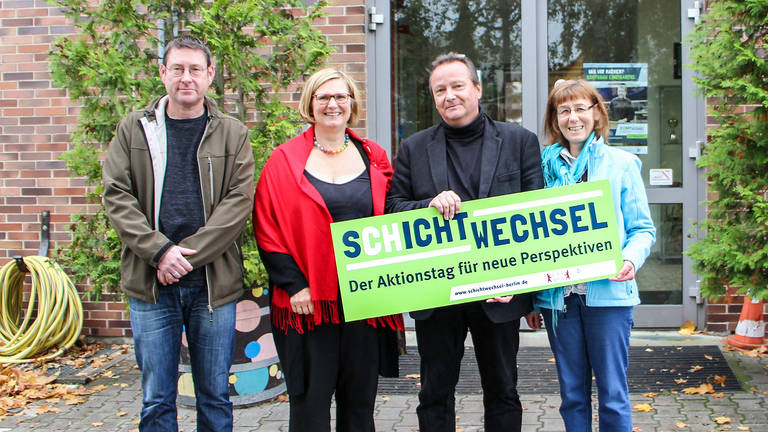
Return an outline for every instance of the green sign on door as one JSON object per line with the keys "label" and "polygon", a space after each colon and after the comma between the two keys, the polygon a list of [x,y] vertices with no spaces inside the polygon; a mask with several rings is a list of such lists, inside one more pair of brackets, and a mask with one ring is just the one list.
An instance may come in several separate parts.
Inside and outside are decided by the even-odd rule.
{"label": "green sign on door", "polygon": [[623,263],[609,181],[603,180],[559,188],[545,189],[464,202],[460,212],[451,221],[445,221],[435,208],[430,208],[335,223],[331,225],[335,256],[345,317],[347,321],[480,300],[498,296],[523,293],[614,276]]}

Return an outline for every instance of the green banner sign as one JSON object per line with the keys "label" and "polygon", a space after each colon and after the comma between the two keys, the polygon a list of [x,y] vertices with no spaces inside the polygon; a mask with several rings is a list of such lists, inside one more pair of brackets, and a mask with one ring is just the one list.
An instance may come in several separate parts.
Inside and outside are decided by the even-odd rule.
{"label": "green banner sign", "polygon": [[347,321],[486,299],[498,296],[522,293],[615,276],[623,263],[609,181],[605,180],[558,188],[546,189],[463,202],[461,210],[451,221],[445,221],[435,208],[430,208],[334,223],[331,228],[345,318]]}

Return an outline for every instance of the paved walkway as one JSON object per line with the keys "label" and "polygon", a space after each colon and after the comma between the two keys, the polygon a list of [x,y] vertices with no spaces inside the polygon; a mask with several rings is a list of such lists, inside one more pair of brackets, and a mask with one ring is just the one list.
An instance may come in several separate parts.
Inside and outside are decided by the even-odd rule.
{"label": "paved walkway", "polygon": [[[651,398],[638,394],[631,394],[632,405],[644,403],[651,404],[651,412],[633,412],[635,429],[642,432],[661,431],[691,431],[746,430],[768,432],[768,358],[750,357],[734,352],[723,353],[745,388],[752,390],[725,393],[720,397],[664,393]],[[44,401],[34,403],[19,416],[6,417],[0,421],[0,431],[130,431],[139,428],[134,422],[138,419],[140,410],[140,375],[135,366],[132,351],[117,359],[109,368],[114,377],[101,376],[87,386],[91,388],[100,385],[107,386],[104,390],[94,393],[82,404],[69,406],[59,402],[60,413],[35,414]],[[381,395],[377,396],[376,423],[378,431],[418,431],[416,413],[417,395]],[[287,431],[288,402],[269,402],[235,410],[235,431]],[[540,394],[523,394],[523,431],[564,431],[558,411],[560,400],[558,395]],[[638,331],[633,333],[632,345],[663,345],[718,344],[720,338],[700,335],[685,339],[674,332],[648,332]],[[457,395],[457,431],[482,431],[482,395]],[[179,429],[188,432],[195,431],[194,409],[179,407]],[[543,332],[523,333],[522,344],[529,346],[547,343]],[[721,425],[716,422],[718,417],[728,417],[731,422]]]}

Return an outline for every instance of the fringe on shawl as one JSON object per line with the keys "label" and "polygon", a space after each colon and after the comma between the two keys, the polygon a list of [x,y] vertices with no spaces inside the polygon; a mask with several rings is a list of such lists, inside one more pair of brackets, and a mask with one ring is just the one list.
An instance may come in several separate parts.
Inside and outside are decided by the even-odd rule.
{"label": "fringe on shawl", "polygon": [[[296,313],[292,311],[290,307],[283,307],[272,304],[270,310],[271,321],[273,325],[287,333],[288,328],[294,328],[299,334],[303,334],[305,330],[310,331],[322,323],[339,323],[339,313],[338,302],[334,300],[321,300],[319,301],[313,301],[314,314],[310,316]],[[391,315],[380,317],[367,319],[366,322],[375,328],[379,326],[388,327],[394,330],[404,331],[404,324],[401,315]],[[319,315],[316,311],[320,311]]]}

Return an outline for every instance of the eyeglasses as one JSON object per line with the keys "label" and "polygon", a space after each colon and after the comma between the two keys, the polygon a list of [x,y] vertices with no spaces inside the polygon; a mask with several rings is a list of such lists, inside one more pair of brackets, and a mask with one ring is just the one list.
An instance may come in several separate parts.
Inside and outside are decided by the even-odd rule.
{"label": "eyeglasses", "polygon": [[329,104],[331,99],[334,99],[338,105],[347,103],[351,98],[351,94],[347,93],[338,93],[336,94],[313,94],[312,97],[321,105],[325,105]]}
{"label": "eyeglasses", "polygon": [[596,105],[596,103],[588,106],[582,105],[577,105],[573,107],[564,106],[560,107],[556,110],[558,116],[563,118],[571,116],[572,111],[578,115],[586,114],[585,113]]}
{"label": "eyeglasses", "polygon": [[195,65],[191,66],[188,68],[178,65],[175,65],[167,68],[167,70],[174,76],[179,77],[183,75],[185,70],[187,70],[190,76],[196,78],[201,77],[206,69],[202,67]]}

